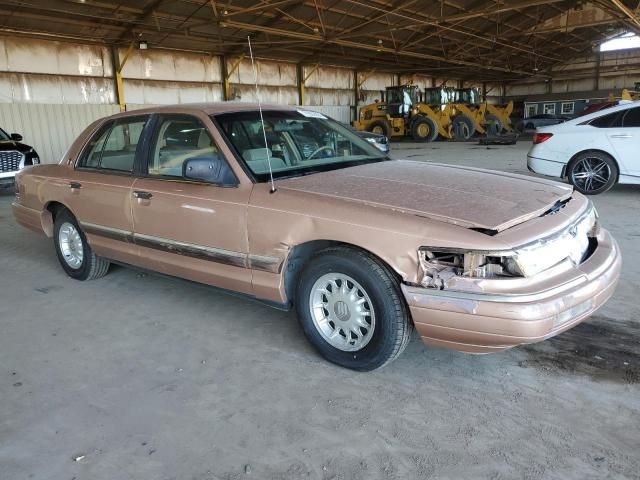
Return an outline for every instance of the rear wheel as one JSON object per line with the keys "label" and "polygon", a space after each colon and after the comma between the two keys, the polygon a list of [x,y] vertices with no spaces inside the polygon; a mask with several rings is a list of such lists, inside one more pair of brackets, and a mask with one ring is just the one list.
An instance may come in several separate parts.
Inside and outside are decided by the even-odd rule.
{"label": "rear wheel", "polygon": [[610,156],[603,152],[591,151],[589,152],[583,152],[573,159],[569,165],[567,171],[569,182],[580,192],[584,194],[591,195],[599,194],[605,192],[614,186],[617,181],[619,171],[615,160]]}
{"label": "rear wheel", "polygon": [[368,130],[369,132],[389,137],[390,129],[388,122],[384,121],[373,121],[369,126]]}
{"label": "rear wheel", "polygon": [[453,120],[453,126],[454,138],[457,140],[468,140],[472,137],[475,132],[475,128],[472,119],[464,115],[457,115]]}
{"label": "rear wheel", "polygon": [[408,343],[412,329],[408,311],[397,280],[389,270],[375,258],[363,252],[351,248],[337,247],[321,251],[304,267],[296,292],[296,307],[299,321],[307,338],[320,354],[329,361],[344,367],[360,371],[369,371],[382,367],[400,355]]}
{"label": "rear wheel", "polygon": [[436,122],[431,118],[424,116],[417,116],[412,123],[411,129],[413,140],[417,142],[432,142],[438,137],[438,128]]}
{"label": "rear wheel", "polygon": [[67,274],[71,277],[78,280],[88,280],[100,278],[106,274],[110,264],[107,260],[97,256],[92,250],[89,245],[84,234],[78,225],[77,221],[68,210],[62,209],[56,216],[54,224],[54,242],[56,251],[60,264]]}

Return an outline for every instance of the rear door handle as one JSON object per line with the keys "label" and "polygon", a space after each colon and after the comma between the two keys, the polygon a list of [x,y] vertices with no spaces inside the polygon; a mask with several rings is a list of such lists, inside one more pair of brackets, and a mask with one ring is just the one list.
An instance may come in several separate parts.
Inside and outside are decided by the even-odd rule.
{"label": "rear door handle", "polygon": [[629,134],[614,134],[610,136],[613,138],[632,138],[633,136]]}
{"label": "rear door handle", "polygon": [[141,191],[134,191],[133,194],[135,198],[140,199],[151,199],[153,195],[149,192]]}
{"label": "rear door handle", "polygon": [[70,189],[79,189],[83,186],[78,182],[70,182],[68,185]]}

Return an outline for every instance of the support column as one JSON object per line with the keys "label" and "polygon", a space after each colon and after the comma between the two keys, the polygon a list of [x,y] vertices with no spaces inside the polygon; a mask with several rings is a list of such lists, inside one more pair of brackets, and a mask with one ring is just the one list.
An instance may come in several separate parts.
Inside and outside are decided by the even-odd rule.
{"label": "support column", "polygon": [[298,64],[297,76],[298,86],[299,102],[302,107],[305,101],[305,86],[306,82],[310,77],[314,73],[319,69],[320,65],[316,63],[304,76],[304,70],[302,64]]}
{"label": "support column", "polygon": [[296,64],[296,80],[298,91],[298,103],[301,107],[304,103],[304,83],[303,76],[304,70],[302,64]]}
{"label": "support column", "polygon": [[243,53],[241,56],[237,58],[235,62],[232,64],[231,68],[227,70],[227,60],[225,56],[221,57],[222,64],[223,84],[223,97],[225,101],[231,100],[230,87],[230,78],[237,69],[245,56]]}
{"label": "support column", "polygon": [[596,63],[595,70],[594,85],[594,89],[595,91],[599,90],[599,82],[601,63],[601,52],[597,50],[596,55]]}
{"label": "support column", "polygon": [[119,49],[113,46],[112,51],[113,63],[115,75],[116,89],[120,111],[122,112],[126,110],[126,104],[123,84],[122,73],[124,67],[133,50],[135,43],[132,39],[121,62],[119,58]]}

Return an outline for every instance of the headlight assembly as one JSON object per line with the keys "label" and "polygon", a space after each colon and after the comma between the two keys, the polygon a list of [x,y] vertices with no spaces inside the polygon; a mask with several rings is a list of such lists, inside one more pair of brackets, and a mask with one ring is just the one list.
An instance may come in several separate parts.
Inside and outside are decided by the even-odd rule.
{"label": "headlight assembly", "polygon": [[499,251],[475,251],[451,248],[423,247],[418,251],[419,261],[423,276],[421,282],[424,287],[444,289],[448,281],[454,277],[493,279],[498,278],[528,277],[536,275],[568,259],[575,267],[583,262],[588,255],[591,238],[597,237],[599,230],[598,216],[594,207],[590,204],[579,219],[563,231],[511,250]]}
{"label": "headlight assembly", "polygon": [[444,288],[445,281],[455,276],[475,278],[495,278],[505,276],[514,276],[513,272],[509,271],[509,261],[513,258],[514,252],[467,251],[456,249],[438,249],[426,247],[419,250],[420,265],[424,273],[422,285],[431,288]]}

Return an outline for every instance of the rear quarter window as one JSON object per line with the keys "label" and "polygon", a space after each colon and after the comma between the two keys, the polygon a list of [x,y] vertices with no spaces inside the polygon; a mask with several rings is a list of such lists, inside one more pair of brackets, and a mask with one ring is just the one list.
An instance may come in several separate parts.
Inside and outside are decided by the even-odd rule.
{"label": "rear quarter window", "polygon": [[615,112],[601,116],[592,120],[589,123],[589,125],[599,128],[614,128],[622,126],[622,115],[626,112]]}

